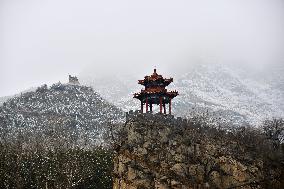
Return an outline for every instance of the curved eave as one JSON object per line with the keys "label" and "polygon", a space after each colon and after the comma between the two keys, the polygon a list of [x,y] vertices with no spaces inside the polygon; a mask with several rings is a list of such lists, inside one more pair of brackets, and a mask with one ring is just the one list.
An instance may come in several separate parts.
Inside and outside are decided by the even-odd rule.
{"label": "curved eave", "polygon": [[160,95],[170,97],[168,98],[173,98],[179,95],[177,91],[164,92],[160,92],[156,93],[158,92],[154,92],[150,93],[152,92],[148,92],[142,91],[144,92],[136,93],[135,93],[133,98],[141,99],[146,96],[156,95]]}

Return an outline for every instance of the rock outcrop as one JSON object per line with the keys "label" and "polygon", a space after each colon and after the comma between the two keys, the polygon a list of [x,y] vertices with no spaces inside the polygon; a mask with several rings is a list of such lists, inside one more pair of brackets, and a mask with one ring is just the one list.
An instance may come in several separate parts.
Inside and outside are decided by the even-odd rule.
{"label": "rock outcrop", "polygon": [[[253,150],[249,151],[248,148],[241,142],[248,143],[246,139],[231,133],[230,131],[221,130],[204,126],[197,122],[185,120],[168,115],[157,114],[153,115],[149,113],[145,114],[141,114],[137,112],[128,112],[125,126],[123,129],[124,135],[116,149],[116,154],[114,160],[114,189],[141,189],[145,188],[170,189],[211,188],[262,188],[261,183],[265,180],[264,167],[264,161],[261,155]],[[246,145],[253,145],[253,143]]]}

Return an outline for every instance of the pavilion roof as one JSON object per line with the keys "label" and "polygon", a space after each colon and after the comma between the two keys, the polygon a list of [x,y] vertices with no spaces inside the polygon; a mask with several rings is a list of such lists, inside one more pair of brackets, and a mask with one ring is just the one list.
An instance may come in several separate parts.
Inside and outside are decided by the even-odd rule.
{"label": "pavilion roof", "polygon": [[145,85],[148,83],[155,82],[153,81],[158,81],[165,84],[165,86],[169,85],[172,81],[173,83],[173,78],[166,79],[168,78],[163,78],[163,76],[158,74],[156,71],[156,69],[154,69],[154,73],[153,74],[149,76],[145,76],[143,80],[138,80],[138,84]]}

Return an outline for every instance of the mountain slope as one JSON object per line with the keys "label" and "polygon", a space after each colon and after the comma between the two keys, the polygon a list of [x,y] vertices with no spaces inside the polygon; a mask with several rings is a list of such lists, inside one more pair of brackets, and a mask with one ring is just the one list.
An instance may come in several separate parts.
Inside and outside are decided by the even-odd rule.
{"label": "mountain slope", "polygon": [[4,103],[0,108],[1,139],[10,139],[16,137],[23,136],[27,143],[42,138],[49,140],[54,140],[54,138],[61,140],[70,140],[70,145],[91,145],[100,143],[105,133],[106,126],[110,121],[115,123],[123,121],[124,117],[123,112],[103,99],[91,88],[83,86],[57,83],[53,85],[49,88],[45,85],[39,88],[34,92],[27,92],[18,97],[13,98]]}
{"label": "mountain slope", "polygon": [[221,114],[228,118],[241,121],[244,120],[256,124],[264,119],[274,117],[283,117],[284,114],[283,93],[280,88],[275,88],[270,84],[256,79],[257,76],[248,75],[244,70],[235,68],[227,67],[219,65],[200,65],[178,79],[173,86],[179,90],[181,94],[180,98],[176,102],[179,109],[179,113],[184,114],[186,113],[188,107],[180,105],[182,101],[191,102],[191,107],[198,108],[208,109]]}

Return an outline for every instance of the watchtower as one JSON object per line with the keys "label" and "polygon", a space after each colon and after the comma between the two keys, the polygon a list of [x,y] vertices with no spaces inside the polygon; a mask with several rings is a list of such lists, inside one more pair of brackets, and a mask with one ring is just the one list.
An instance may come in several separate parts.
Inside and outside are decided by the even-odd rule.
{"label": "watchtower", "polygon": [[69,84],[78,85],[80,84],[78,78],[75,76],[73,76],[69,75]]}

